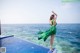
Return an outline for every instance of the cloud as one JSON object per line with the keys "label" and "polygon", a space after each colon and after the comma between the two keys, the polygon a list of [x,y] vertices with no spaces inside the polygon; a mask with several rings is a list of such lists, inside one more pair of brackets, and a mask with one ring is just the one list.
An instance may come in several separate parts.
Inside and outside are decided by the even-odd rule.
{"label": "cloud", "polygon": [[62,9],[66,10],[72,8],[72,5],[69,3],[65,3],[63,4],[62,5]]}

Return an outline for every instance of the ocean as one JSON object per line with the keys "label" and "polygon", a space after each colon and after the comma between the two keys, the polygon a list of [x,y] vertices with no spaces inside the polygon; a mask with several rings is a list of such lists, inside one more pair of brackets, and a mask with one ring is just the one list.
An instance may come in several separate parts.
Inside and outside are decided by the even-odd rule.
{"label": "ocean", "polygon": [[[57,32],[55,36],[53,47],[57,49],[58,51],[58,53],[80,53],[80,24],[57,24],[56,28],[57,26]],[[50,46],[50,36],[46,41],[45,43],[43,40],[38,40],[38,36],[39,36],[38,32],[41,31],[45,31],[49,29],[50,27],[50,25],[48,24],[2,24],[1,29],[2,34],[0,35],[6,35],[4,36],[9,35],[14,35],[16,37],[20,38],[24,40],[27,40],[36,44],[39,45],[49,48]]]}

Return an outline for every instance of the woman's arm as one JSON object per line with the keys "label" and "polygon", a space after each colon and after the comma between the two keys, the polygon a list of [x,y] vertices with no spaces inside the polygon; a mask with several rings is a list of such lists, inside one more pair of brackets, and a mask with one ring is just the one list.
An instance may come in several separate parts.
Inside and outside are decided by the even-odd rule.
{"label": "woman's arm", "polygon": [[57,14],[53,11],[52,12],[55,16],[55,18],[57,18]]}

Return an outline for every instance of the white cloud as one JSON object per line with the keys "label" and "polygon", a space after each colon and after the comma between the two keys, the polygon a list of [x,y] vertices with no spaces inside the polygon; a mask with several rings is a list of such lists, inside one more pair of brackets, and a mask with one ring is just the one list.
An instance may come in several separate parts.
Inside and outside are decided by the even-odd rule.
{"label": "white cloud", "polygon": [[70,3],[64,3],[62,6],[62,7],[63,10],[67,10],[73,7],[72,6]]}

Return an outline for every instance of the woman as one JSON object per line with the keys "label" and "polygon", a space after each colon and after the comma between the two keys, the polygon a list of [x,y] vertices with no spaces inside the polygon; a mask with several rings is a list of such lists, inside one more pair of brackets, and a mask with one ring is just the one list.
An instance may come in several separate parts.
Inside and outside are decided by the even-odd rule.
{"label": "woman", "polygon": [[50,41],[50,51],[47,53],[52,53],[54,49],[52,48],[54,40],[54,36],[56,33],[56,25],[57,23],[56,22],[57,14],[52,11],[53,14],[50,16],[50,20],[48,21],[50,21],[50,25],[51,25],[50,29],[46,31],[41,33],[41,36],[38,37],[38,40],[43,39],[45,42],[46,40],[49,36],[51,36]]}
{"label": "woman", "polygon": [[51,35],[50,44],[50,49],[49,53],[53,52],[53,48],[52,48],[54,40],[54,36],[56,33],[56,27],[57,23],[56,22],[57,14],[52,11],[53,14],[51,15],[50,20],[50,25],[55,27],[53,27],[54,29]]}

